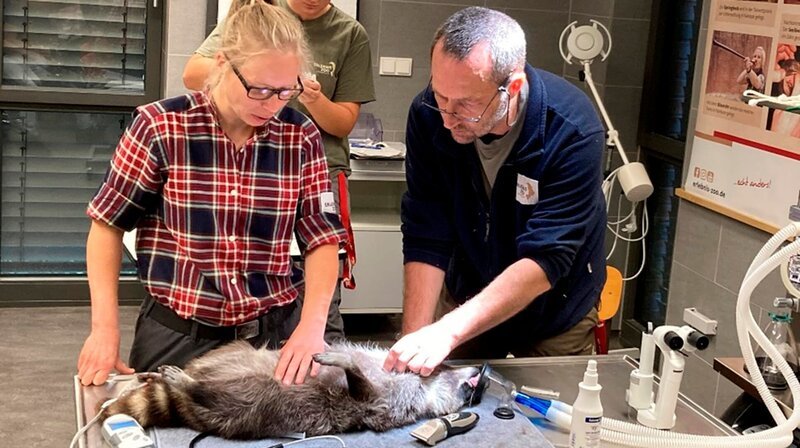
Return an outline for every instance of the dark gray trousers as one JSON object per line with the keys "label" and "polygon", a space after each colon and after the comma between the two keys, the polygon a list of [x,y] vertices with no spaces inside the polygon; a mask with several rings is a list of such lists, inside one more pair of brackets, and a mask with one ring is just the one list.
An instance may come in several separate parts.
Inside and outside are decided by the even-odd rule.
{"label": "dark gray trousers", "polygon": [[[191,360],[231,341],[231,339],[205,339],[175,331],[152,319],[149,314],[153,306],[153,299],[147,296],[142,305],[136,323],[134,337],[130,353],[129,365],[138,372],[153,371],[162,365],[174,365],[182,368]],[[297,300],[282,307],[274,308],[260,317],[262,330],[259,335],[246,340],[255,347],[266,346],[271,349],[277,349],[290,337],[300,320],[302,305],[302,294]],[[329,309],[328,323],[325,334],[326,343],[331,343],[337,340],[344,339],[343,322],[338,309],[340,299],[335,298]]]}

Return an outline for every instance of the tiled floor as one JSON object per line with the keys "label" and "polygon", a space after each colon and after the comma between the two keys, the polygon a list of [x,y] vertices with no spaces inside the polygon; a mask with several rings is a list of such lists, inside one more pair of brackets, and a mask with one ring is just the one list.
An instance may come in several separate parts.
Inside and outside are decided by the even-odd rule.
{"label": "tiled floor", "polygon": [[[76,368],[77,358],[85,338],[88,334],[90,318],[88,307],[62,307],[58,308],[0,308],[0,411],[0,447],[35,448],[67,447],[76,430],[72,382]],[[373,340],[385,345],[393,339],[399,325],[399,318],[395,316],[349,315],[345,317],[346,332],[352,340]],[[122,307],[120,314],[123,359],[127,359],[127,352],[132,339],[133,326],[138,311],[137,307]]]}

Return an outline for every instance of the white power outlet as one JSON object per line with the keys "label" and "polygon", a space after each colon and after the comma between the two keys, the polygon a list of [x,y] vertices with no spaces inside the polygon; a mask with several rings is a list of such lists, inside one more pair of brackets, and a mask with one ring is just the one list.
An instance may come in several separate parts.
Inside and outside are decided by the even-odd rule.
{"label": "white power outlet", "polygon": [[379,66],[379,74],[383,76],[401,76],[408,77],[412,76],[413,58],[384,57],[380,57]]}

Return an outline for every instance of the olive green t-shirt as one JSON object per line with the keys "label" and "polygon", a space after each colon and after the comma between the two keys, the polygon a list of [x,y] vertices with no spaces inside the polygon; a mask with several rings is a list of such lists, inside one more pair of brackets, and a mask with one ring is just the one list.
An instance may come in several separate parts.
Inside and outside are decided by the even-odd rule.
{"label": "olive green t-shirt", "polygon": [[[313,60],[313,70],[320,85],[322,93],[333,102],[349,102],[362,104],[375,100],[369,39],[362,25],[332,5],[329,11],[316,19],[302,22],[311,49]],[[342,171],[350,174],[349,153],[349,145],[346,137],[340,138],[320,130],[332,180]],[[225,25],[223,20],[212,32],[195,52],[206,57],[213,57],[221,43],[221,31]],[[293,100],[289,105],[312,118],[307,109],[297,100]],[[291,12],[285,0],[277,0],[277,4]]]}

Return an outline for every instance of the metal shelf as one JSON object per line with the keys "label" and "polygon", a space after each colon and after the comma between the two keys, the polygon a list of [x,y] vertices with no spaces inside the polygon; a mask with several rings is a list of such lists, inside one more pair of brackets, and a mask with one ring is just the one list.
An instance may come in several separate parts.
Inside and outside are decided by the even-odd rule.
{"label": "metal shelf", "polygon": [[352,181],[394,181],[405,182],[405,177],[404,160],[368,159],[352,159],[350,162],[352,171],[349,179]]}

